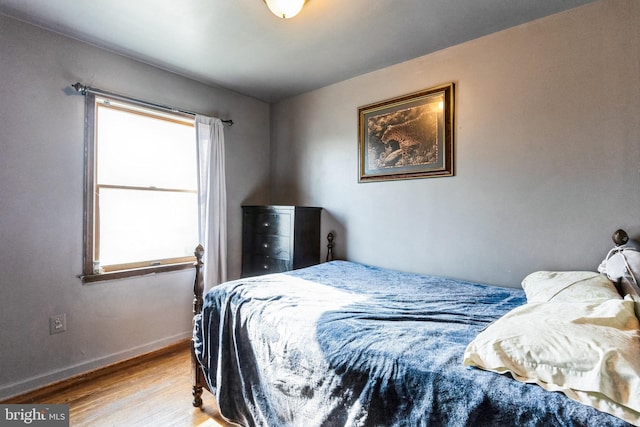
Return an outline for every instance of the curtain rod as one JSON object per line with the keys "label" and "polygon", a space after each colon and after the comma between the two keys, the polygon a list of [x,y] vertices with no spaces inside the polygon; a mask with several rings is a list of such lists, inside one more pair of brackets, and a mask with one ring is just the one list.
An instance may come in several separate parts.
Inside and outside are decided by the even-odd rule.
{"label": "curtain rod", "polygon": [[[90,93],[116,98],[121,100],[128,101],[145,106],[153,107],[159,109],[172,112],[176,112],[192,116],[199,115],[196,113],[172,107],[154,103],[109,92],[83,85],[79,82],[74,83],[76,84],[71,85],[77,92],[83,95]],[[230,119],[228,120],[220,120],[231,127],[235,123]]]}

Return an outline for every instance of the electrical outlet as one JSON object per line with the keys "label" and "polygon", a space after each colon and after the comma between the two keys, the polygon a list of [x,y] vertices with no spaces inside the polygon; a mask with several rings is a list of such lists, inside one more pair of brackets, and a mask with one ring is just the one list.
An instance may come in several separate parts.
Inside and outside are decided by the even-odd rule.
{"label": "electrical outlet", "polygon": [[67,328],[66,317],[66,313],[55,315],[50,317],[49,322],[49,329],[51,335],[59,333],[65,332]]}

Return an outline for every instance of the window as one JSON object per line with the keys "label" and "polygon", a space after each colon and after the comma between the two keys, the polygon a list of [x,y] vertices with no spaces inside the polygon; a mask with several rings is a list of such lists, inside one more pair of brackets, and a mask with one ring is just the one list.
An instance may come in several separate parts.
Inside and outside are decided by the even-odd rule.
{"label": "window", "polygon": [[194,121],[192,116],[152,109],[123,101],[90,94],[87,99],[86,201],[85,212],[85,241],[84,282],[189,267],[194,260],[193,251],[198,241],[197,165]]}

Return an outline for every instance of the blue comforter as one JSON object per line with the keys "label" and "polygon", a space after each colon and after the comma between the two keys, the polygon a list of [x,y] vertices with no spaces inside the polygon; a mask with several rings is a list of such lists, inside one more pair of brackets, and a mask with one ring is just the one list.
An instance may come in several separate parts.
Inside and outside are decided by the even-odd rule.
{"label": "blue comforter", "polygon": [[341,261],[335,261],[300,270],[233,281],[214,288],[206,295],[203,312],[196,322],[194,331],[196,354],[224,417],[233,422],[248,426],[605,426],[629,425],[621,420],[534,385],[520,383],[507,376],[465,367],[462,362],[465,346],[488,324],[526,301],[522,290],[495,287],[437,277],[405,273]]}

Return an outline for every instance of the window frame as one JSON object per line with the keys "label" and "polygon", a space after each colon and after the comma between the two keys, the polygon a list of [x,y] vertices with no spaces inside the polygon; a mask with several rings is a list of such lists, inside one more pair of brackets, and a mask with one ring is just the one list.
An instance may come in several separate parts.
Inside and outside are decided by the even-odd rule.
{"label": "window frame", "polygon": [[[138,106],[146,110],[156,111],[165,116],[168,112],[160,108],[155,108],[125,97],[89,93],[85,93],[85,117],[84,178],[83,239],[83,273],[80,277],[83,283],[89,283],[173,271],[183,270],[193,268],[196,258],[195,256],[178,257],[159,260],[137,262],[117,265],[118,269],[112,267],[103,272],[94,272],[94,256],[99,237],[96,231],[96,224],[100,219],[96,218],[97,210],[96,146],[97,130],[96,123],[97,103],[96,98]],[[169,111],[170,114],[186,117],[193,118],[191,114]],[[169,117],[167,121],[173,121]]]}

